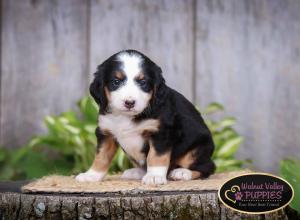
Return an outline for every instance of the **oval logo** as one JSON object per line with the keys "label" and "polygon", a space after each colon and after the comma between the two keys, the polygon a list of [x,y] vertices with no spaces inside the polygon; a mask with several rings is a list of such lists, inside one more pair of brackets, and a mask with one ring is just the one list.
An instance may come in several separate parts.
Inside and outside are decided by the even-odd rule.
{"label": "oval logo", "polygon": [[225,206],[240,212],[251,214],[261,214],[275,211],[279,209],[283,208],[289,204],[293,198],[294,194],[294,191],[291,185],[285,180],[279,177],[270,174],[262,173],[251,173],[238,176],[233,178],[225,182],[221,187],[218,192],[219,198]]}

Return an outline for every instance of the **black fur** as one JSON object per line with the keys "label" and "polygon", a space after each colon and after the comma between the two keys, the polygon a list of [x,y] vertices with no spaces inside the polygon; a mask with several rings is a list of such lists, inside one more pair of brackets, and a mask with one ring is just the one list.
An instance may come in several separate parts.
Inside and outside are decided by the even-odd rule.
{"label": "black fur", "polygon": [[90,93],[94,99],[100,107],[100,113],[104,114],[107,110],[107,106],[108,102],[107,98],[105,94],[104,87],[104,71],[103,64],[99,66],[98,65],[98,69],[96,73],[94,74],[95,78],[93,82],[91,83],[90,88]]}
{"label": "black fur", "polygon": [[[149,118],[159,119],[160,123],[159,131],[150,135],[149,138],[152,140],[157,152],[163,153],[171,149],[171,167],[176,167],[175,161],[181,156],[191,150],[196,149],[196,157],[195,161],[188,169],[199,171],[202,173],[202,177],[207,177],[214,172],[215,166],[211,158],[214,148],[214,146],[211,134],[200,114],[195,108],[192,103],[187,100],[184,96],[167,86],[163,77],[161,68],[144,55],[137,51],[127,49],[126,53],[137,53],[141,55],[144,61],[142,67],[143,72],[147,80],[147,85],[153,93],[152,98],[147,108],[133,119],[137,122]],[[104,86],[109,84],[112,71],[119,69],[120,64],[116,59],[116,53],[98,67],[98,70],[95,74],[95,78],[90,87],[90,92],[96,101],[100,106],[100,114],[106,114],[110,111],[107,107],[108,102],[104,90]],[[143,150],[147,155],[149,147],[147,139]]]}

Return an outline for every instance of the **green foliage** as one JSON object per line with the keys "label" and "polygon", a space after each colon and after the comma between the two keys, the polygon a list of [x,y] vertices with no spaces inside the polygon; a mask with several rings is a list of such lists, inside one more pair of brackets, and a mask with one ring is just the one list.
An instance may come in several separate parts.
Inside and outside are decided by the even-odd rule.
{"label": "green foliage", "polygon": [[300,213],[300,166],[300,159],[285,159],[280,162],[280,168],[279,173],[280,171],[280,176],[282,177],[289,182],[292,186],[294,190],[294,197],[290,205],[293,209],[297,210],[298,213]]}
{"label": "green foliage", "polygon": [[[46,135],[40,135],[32,138],[28,144],[16,150],[7,150],[0,147],[0,179],[27,179],[40,177],[44,175],[55,173],[67,175],[74,174],[87,170],[92,162],[96,148],[96,141],[95,132],[98,113],[98,107],[91,97],[84,97],[77,103],[81,114],[77,115],[74,111],[65,112],[58,116],[46,116],[44,122],[48,131]],[[245,161],[233,159],[237,150],[243,140],[232,127],[235,123],[235,119],[231,117],[226,117],[218,121],[207,119],[206,122],[212,132],[216,147],[213,158],[216,163],[218,172],[240,169]],[[122,150],[119,148],[109,169],[109,173],[116,173],[132,167],[130,162]],[[211,103],[203,112],[206,116],[223,110],[223,106],[217,103]]]}
{"label": "green foliage", "polygon": [[2,147],[0,147],[0,179],[12,179],[14,175],[14,170],[11,163],[10,162],[11,160],[11,156],[10,152],[6,149]]}
{"label": "green foliage", "polygon": [[212,134],[215,145],[215,150],[213,155],[213,159],[217,167],[216,172],[222,172],[226,171],[239,170],[246,163],[251,161],[239,160],[235,159],[235,155],[238,149],[243,141],[243,138],[236,132],[232,126],[235,125],[236,121],[234,117],[225,117],[218,120],[214,120],[207,117],[213,114],[221,112],[225,109],[221,104],[217,103],[210,103],[202,112],[205,118],[205,121],[210,130]]}

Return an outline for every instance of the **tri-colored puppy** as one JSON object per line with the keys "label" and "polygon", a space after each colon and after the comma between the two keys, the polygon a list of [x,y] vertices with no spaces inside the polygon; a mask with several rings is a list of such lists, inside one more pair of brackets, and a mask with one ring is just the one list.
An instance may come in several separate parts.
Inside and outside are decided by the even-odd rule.
{"label": "tri-colored puppy", "polygon": [[89,170],[76,176],[77,181],[101,181],[107,172],[119,143],[136,167],[125,171],[121,178],[132,179],[141,179],[144,184],[167,184],[167,177],[174,180],[189,180],[201,177],[207,177],[214,172],[215,166],[211,158],[214,148],[211,134],[200,114],[190,102],[181,94],[167,86],[163,77],[161,68],[140,52],[133,50],[126,50],[113,55],[100,65],[90,86],[90,93],[99,105],[100,109],[96,134],[98,142],[97,152],[93,164]]}

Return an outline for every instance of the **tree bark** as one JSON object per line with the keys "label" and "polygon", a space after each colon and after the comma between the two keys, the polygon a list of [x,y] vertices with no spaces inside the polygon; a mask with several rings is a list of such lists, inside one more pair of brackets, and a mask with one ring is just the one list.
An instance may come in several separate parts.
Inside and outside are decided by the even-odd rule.
{"label": "tree bark", "polygon": [[18,192],[0,192],[0,219],[90,219],[189,219],[231,219],[288,219],[286,208],[273,213],[257,215],[243,214],[232,210],[226,207],[218,201],[217,191],[165,192],[148,192],[114,193],[76,194],[62,194],[58,193],[52,194],[26,194]]}

